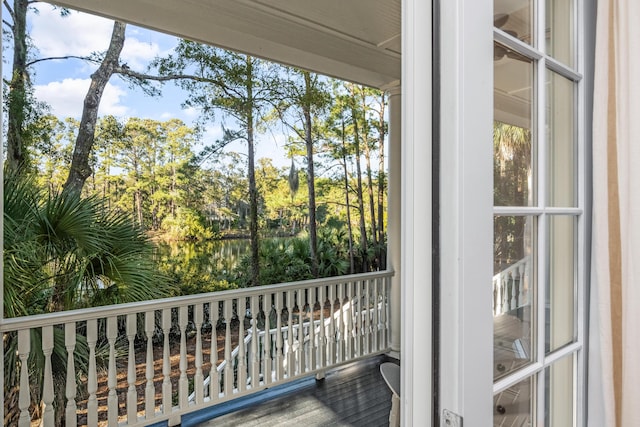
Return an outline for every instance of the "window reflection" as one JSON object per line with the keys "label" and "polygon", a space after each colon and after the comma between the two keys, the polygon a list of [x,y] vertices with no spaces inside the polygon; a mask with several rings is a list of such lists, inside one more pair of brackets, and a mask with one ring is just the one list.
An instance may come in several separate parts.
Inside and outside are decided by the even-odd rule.
{"label": "window reflection", "polygon": [[533,275],[535,270],[532,262],[534,249],[535,216],[495,216],[494,221],[494,268],[493,291],[494,333],[494,379],[500,378],[531,362],[534,354],[533,336],[534,326],[534,313],[532,301],[535,294]]}
{"label": "window reflection", "polygon": [[535,155],[535,146],[532,133],[533,64],[530,60],[514,53],[500,43],[494,43],[494,132],[493,136],[494,150],[494,206],[533,206],[536,202],[535,186],[536,176],[534,171]]}

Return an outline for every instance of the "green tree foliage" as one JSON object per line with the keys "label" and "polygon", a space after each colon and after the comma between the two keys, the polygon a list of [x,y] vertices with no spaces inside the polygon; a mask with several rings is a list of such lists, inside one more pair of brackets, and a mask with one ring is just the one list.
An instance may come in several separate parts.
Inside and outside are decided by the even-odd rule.
{"label": "green tree foliage", "polygon": [[[531,204],[533,195],[530,188],[532,168],[532,159],[531,132],[527,129],[494,121],[494,206],[526,206]],[[531,218],[527,216],[494,216],[494,271],[500,271],[524,257],[528,239],[532,232]]]}
{"label": "green tree foliage", "polygon": [[[159,274],[152,257],[152,248],[145,233],[134,225],[127,215],[106,209],[102,200],[97,197],[81,198],[69,192],[52,192],[40,189],[26,174],[5,173],[4,186],[4,317],[14,317],[143,300],[170,295],[171,285]],[[4,338],[5,396],[12,396],[18,389],[17,335],[8,333]],[[66,380],[66,353],[63,329],[55,328],[52,364],[55,384],[64,384]],[[32,390],[32,402],[39,402],[41,397],[44,363],[42,352],[33,347],[28,362],[32,377],[37,381]],[[88,349],[83,334],[78,334],[74,355],[78,373],[86,372]],[[62,399],[53,403],[59,424],[64,414]],[[42,343],[41,330],[33,330],[32,346],[38,346]],[[17,407],[4,408],[7,415],[5,421],[17,418]],[[36,410],[40,407],[34,403]]]}
{"label": "green tree foliage", "polygon": [[249,202],[249,228],[251,243],[251,276],[253,286],[259,285],[258,196],[255,174],[255,147],[257,130],[266,123],[267,119],[264,109],[274,101],[279,80],[277,72],[278,68],[274,64],[245,55],[236,53],[182,39],[169,57],[157,60],[155,64],[161,75],[172,75],[189,73],[196,78],[180,80],[181,86],[190,94],[184,105],[198,108],[202,113],[203,120],[211,120],[214,116],[214,112],[221,112],[235,121],[238,126],[238,131],[226,131],[221,145],[240,138],[247,143],[247,167]]}

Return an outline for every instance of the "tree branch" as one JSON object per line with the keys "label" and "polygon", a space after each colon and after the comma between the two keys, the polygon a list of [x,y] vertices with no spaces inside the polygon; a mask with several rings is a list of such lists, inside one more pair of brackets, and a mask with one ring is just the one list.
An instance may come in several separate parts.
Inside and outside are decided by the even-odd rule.
{"label": "tree branch", "polygon": [[15,18],[14,11],[10,6],[7,0],[3,0],[3,3],[5,7],[9,13],[10,15],[13,19],[15,22]]}
{"label": "tree branch", "polygon": [[190,80],[198,82],[209,83],[215,84],[221,87],[226,87],[226,85],[220,80],[196,76],[195,75],[181,74],[156,75],[152,75],[144,73],[140,73],[130,69],[127,65],[121,65],[114,68],[113,72],[125,76],[132,77],[139,80],[152,80],[162,82],[173,80]]}
{"label": "tree branch", "polygon": [[87,61],[93,63],[98,64],[101,62],[87,57],[77,56],[71,55],[67,55],[69,56],[50,57],[44,58],[40,58],[27,63],[25,66],[28,67],[40,62],[51,60],[64,59],[77,59]]}

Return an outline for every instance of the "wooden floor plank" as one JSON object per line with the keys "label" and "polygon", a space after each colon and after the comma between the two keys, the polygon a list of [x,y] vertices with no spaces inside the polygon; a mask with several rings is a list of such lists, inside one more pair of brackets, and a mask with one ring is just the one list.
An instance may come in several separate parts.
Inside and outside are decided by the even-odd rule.
{"label": "wooden floor plank", "polygon": [[350,364],[327,373],[326,378],[310,386],[305,386],[286,395],[275,398],[236,412],[221,416],[205,423],[200,424],[200,427],[232,427],[309,426],[335,427],[360,426],[372,427],[388,425],[389,412],[391,408],[391,393],[381,376],[379,369],[380,364],[388,360],[387,356],[377,356]]}

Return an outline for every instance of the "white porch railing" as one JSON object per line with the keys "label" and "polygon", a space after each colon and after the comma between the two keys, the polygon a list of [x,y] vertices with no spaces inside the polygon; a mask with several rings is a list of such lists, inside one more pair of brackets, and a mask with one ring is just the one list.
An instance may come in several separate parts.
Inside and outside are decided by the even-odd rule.
{"label": "white porch railing", "polygon": [[5,404],[4,421],[26,427],[40,419],[46,427],[63,418],[65,426],[88,425],[147,425],[167,420],[170,426],[179,424],[182,415],[304,376],[315,374],[348,361],[387,351],[389,339],[389,295],[392,272],[377,272],[363,274],[158,300],[3,320],[0,326],[5,354],[15,355],[15,361],[5,360],[5,402],[17,401],[16,407]]}
{"label": "white porch railing", "polygon": [[530,304],[529,295],[531,280],[531,257],[527,256],[497,274],[493,278],[493,314],[496,316]]}

